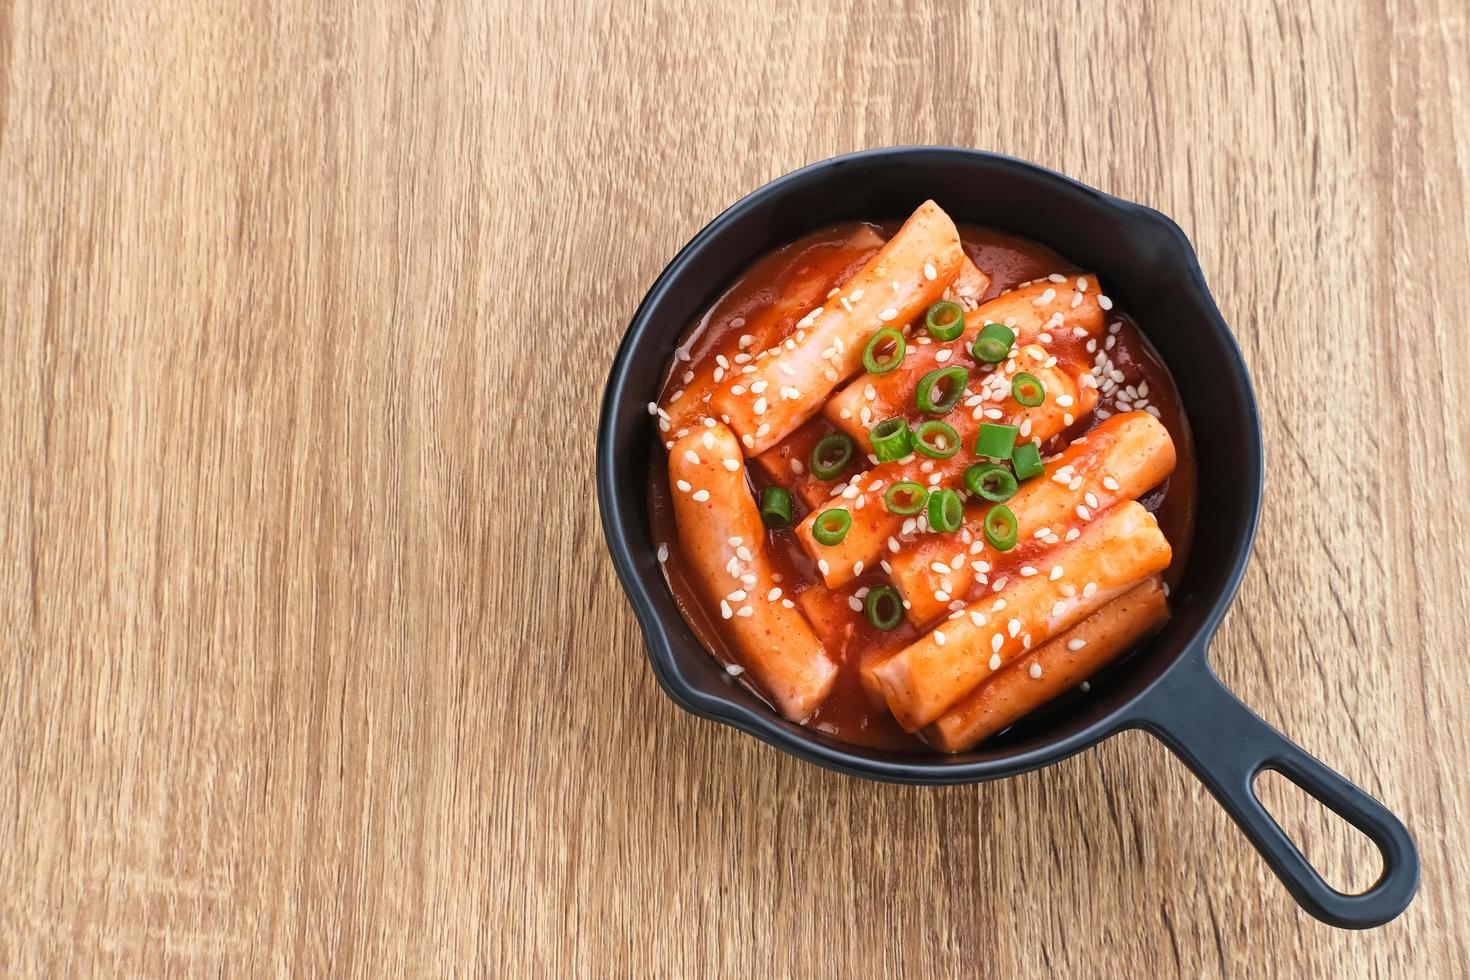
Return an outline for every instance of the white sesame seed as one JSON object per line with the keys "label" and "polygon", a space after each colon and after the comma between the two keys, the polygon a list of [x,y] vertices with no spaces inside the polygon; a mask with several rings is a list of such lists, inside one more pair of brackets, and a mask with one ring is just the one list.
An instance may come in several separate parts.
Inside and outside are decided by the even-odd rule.
{"label": "white sesame seed", "polygon": [[829,574],[830,568],[828,562],[824,559],[820,559],[818,562],[818,568],[824,577]]}
{"label": "white sesame seed", "polygon": [[950,599],[950,595],[942,589],[939,589],[934,591],[933,595],[935,600],[940,603],[947,603]]}
{"label": "white sesame seed", "polygon": [[667,561],[669,554],[669,549],[667,543],[661,543],[657,552],[658,561],[662,563]]}
{"label": "white sesame seed", "polygon": [[1067,649],[1074,652],[1081,649],[1086,646],[1087,641],[1083,639],[1078,638],[1067,641]]}
{"label": "white sesame seed", "polygon": [[734,614],[732,608],[727,600],[722,599],[720,605],[722,618],[727,620],[732,618]]}
{"label": "white sesame seed", "polygon": [[754,612],[753,607],[747,605],[741,607],[736,614],[738,616],[743,618],[753,616]]}
{"label": "white sesame seed", "polygon": [[1084,587],[1082,593],[1084,598],[1091,598],[1096,592],[1098,588],[1096,582],[1089,582]]}
{"label": "white sesame seed", "polygon": [[767,594],[766,599],[772,603],[781,597],[782,591],[780,587],[773,587]]}
{"label": "white sesame seed", "polygon": [[1028,669],[1029,676],[1034,679],[1039,679],[1042,675],[1042,669],[1039,662],[1033,662]]}
{"label": "white sesame seed", "polygon": [[941,646],[945,644],[946,640],[945,634],[939,630],[935,630],[933,634],[936,644]]}
{"label": "white sesame seed", "polygon": [[678,490],[688,493],[692,489],[691,484],[687,481],[682,479],[678,479],[675,484]]}
{"label": "white sesame seed", "polygon": [[1054,565],[1049,574],[1049,581],[1055,581],[1061,578],[1064,573],[1062,565]]}
{"label": "white sesame seed", "polygon": [[[989,663],[989,668],[992,672],[997,670],[1002,666],[1002,661],[999,653],[993,653]],[[996,641],[1000,639],[999,634],[995,637]],[[998,646],[998,644],[993,644],[993,646]]]}
{"label": "white sesame seed", "polygon": [[1037,569],[1029,565],[1024,565],[1019,569],[1021,577],[1030,577],[1037,574]]}
{"label": "white sesame seed", "polygon": [[1071,528],[1067,532],[1064,538],[1065,541],[1070,542],[1076,540],[1080,535],[1080,531],[1075,528]]}
{"label": "white sesame seed", "polygon": [[1059,600],[1053,604],[1051,613],[1054,618],[1062,616],[1066,612],[1067,604],[1065,600]]}
{"label": "white sesame seed", "polygon": [[1007,631],[1009,635],[1014,638],[1019,632],[1021,625],[1020,619],[1012,618],[1007,622]]}
{"label": "white sesame seed", "polygon": [[[1004,643],[1004,639],[1000,633],[996,633],[992,636],[991,645],[993,652],[998,652]],[[993,658],[992,663],[995,662]]]}
{"label": "white sesame seed", "polygon": [[889,307],[883,310],[878,315],[880,320],[886,322],[890,321],[896,318],[898,314],[897,309]]}
{"label": "white sesame seed", "polygon": [[700,459],[696,453],[692,450],[686,450],[684,457],[687,462],[697,465],[700,463]]}
{"label": "white sesame seed", "polygon": [[1042,294],[1032,301],[1035,306],[1040,306],[1045,305],[1053,301],[1056,296],[1056,290],[1052,288],[1047,288]]}
{"label": "white sesame seed", "polygon": [[1111,310],[1113,307],[1113,302],[1108,296],[1099,294],[1098,299],[1098,305],[1105,311]]}
{"label": "white sesame seed", "polygon": [[1076,513],[1078,517],[1084,521],[1090,520],[1091,514],[1086,506],[1079,504],[1076,508]]}
{"label": "white sesame seed", "polygon": [[924,275],[927,280],[932,281],[936,279],[937,275],[937,271],[932,263],[925,263],[924,268]]}
{"label": "white sesame seed", "polygon": [[747,596],[746,590],[738,589],[725,596],[727,600],[733,603],[743,601]]}
{"label": "white sesame seed", "polygon": [[864,568],[864,561],[859,560],[854,563],[853,570],[853,575],[861,575]]}
{"label": "white sesame seed", "polygon": [[708,490],[704,489],[700,489],[692,494],[692,499],[698,502],[707,502],[710,498],[710,494]]}
{"label": "white sesame seed", "polygon": [[936,353],[935,358],[936,362],[941,363],[947,362],[951,358],[953,353],[951,349],[942,349]]}
{"label": "white sesame seed", "polygon": [[730,676],[738,676],[744,672],[744,668],[737,664],[728,664],[725,669]]}

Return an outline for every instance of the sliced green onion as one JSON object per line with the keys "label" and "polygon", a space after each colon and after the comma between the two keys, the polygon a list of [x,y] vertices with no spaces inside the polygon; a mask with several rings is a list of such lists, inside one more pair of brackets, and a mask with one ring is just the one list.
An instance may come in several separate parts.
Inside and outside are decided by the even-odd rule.
{"label": "sliced green onion", "polygon": [[[903,361],[906,351],[906,342],[903,334],[899,329],[892,327],[885,327],[876,332],[865,347],[863,355],[864,368],[870,373],[881,374],[892,370]],[[891,349],[885,354],[881,351],[890,345]]]}
{"label": "sliced green onion", "polygon": [[792,498],[788,491],[778,486],[771,486],[763,489],[760,500],[760,515],[765,526],[769,528],[780,528],[788,526],[792,519]]}
{"label": "sliced green onion", "polygon": [[936,340],[943,342],[952,341],[964,331],[964,310],[959,304],[948,300],[942,300],[932,305],[928,310],[925,317],[925,324],[928,331]]}
{"label": "sliced green onion", "polygon": [[928,523],[931,530],[948,533],[958,530],[962,521],[963,513],[962,502],[957,492],[951,489],[940,489],[931,492],[927,506]]}
{"label": "sliced green onion", "polygon": [[1012,453],[1012,462],[1016,477],[1025,480],[1039,475],[1044,472],[1039,447],[1034,442],[1027,442],[1015,447]]}
{"label": "sliced green onion", "polygon": [[890,486],[884,493],[884,503],[887,510],[895,515],[910,516],[918,513],[924,509],[928,494],[927,488],[914,481],[900,481]]}
{"label": "sliced green onion", "polygon": [[960,447],[960,439],[955,429],[947,423],[937,420],[929,420],[920,424],[913,432],[913,449],[924,456],[936,459],[947,459],[954,456]]}
{"label": "sliced green onion", "polygon": [[1045,398],[1046,390],[1041,380],[1034,375],[1026,372],[1019,372],[1013,378],[1011,390],[1013,398],[1021,405],[1027,407],[1035,407],[1041,405]]}
{"label": "sliced green onion", "polygon": [[978,463],[969,467],[965,472],[963,477],[966,488],[973,494],[991,502],[1003,502],[1014,495],[1018,488],[1016,478],[1002,465],[986,463]]}
{"label": "sliced green onion", "polygon": [[976,455],[997,459],[1005,459],[1010,457],[1018,431],[1017,426],[993,423],[982,423],[979,428],[974,449]]}
{"label": "sliced green onion", "polygon": [[986,513],[983,526],[986,540],[994,548],[1000,551],[1008,551],[1016,547],[1018,532],[1017,519],[1012,511],[1003,504],[997,504]]}
{"label": "sliced green onion", "polygon": [[869,436],[874,455],[881,462],[893,461],[907,456],[912,450],[912,437],[907,421],[899,416],[882,422],[870,429]]}
{"label": "sliced green onion", "polygon": [[813,523],[811,534],[819,544],[829,546],[839,544],[845,537],[852,523],[852,516],[846,509],[834,508],[822,512]]}
{"label": "sliced green onion", "polygon": [[930,371],[920,379],[915,394],[917,407],[921,412],[939,415],[946,414],[955,407],[963,396],[968,378],[966,369],[957,365]]}
{"label": "sliced green onion", "polygon": [[998,363],[1006,358],[1015,340],[1015,332],[1000,323],[988,323],[981,329],[970,351],[976,359],[984,363]]}
{"label": "sliced green onion", "polygon": [[844,470],[852,459],[855,447],[854,441],[844,433],[832,433],[820,440],[813,450],[810,461],[812,474],[818,479],[825,480],[834,478]]}
{"label": "sliced green onion", "polygon": [[888,631],[896,627],[902,619],[903,609],[901,597],[894,587],[885,585],[871,589],[864,600],[864,613],[869,622],[879,630]]}

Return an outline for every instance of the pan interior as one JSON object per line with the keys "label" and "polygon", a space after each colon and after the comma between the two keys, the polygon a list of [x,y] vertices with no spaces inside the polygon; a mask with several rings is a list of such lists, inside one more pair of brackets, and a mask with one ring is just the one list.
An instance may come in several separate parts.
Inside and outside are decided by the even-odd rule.
{"label": "pan interior", "polygon": [[[976,151],[935,148],[913,148],[866,152],[817,164],[767,185],[717,218],[678,255],[641,306],[612,370],[599,440],[599,492],[610,545],[646,633],[658,678],[681,705],[721,719],[799,754],[820,753],[824,763],[888,779],[896,774],[873,771],[897,764],[907,770],[897,778],[949,780],[1003,775],[1063,756],[1117,729],[1127,706],[1182,655],[1202,655],[1197,639],[1211,631],[1234,591],[1249,548],[1259,500],[1260,436],[1254,401],[1240,354],[1205,287],[1192,250],[1181,231],[1159,213],[1112,198],[1030,164]],[[1096,271],[1120,306],[1131,313],[1174,375],[1194,435],[1199,481],[1195,535],[1182,579],[1170,598],[1173,615],[1165,629],[1134,654],[1095,678],[1089,696],[1063,698],[969,753],[952,756],[899,755],[852,746],[784,721],[745,689],[732,683],[685,625],[657,568],[643,499],[654,432],[645,412],[679,334],[745,267],[766,252],[818,227],[842,221],[900,218],[932,196],[958,221],[994,227],[1043,243],[1079,265]]]}

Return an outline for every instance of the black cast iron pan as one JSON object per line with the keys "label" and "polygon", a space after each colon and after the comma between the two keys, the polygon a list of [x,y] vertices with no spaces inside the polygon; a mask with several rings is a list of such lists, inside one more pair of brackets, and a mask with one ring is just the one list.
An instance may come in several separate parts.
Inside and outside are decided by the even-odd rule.
{"label": "black cast iron pan", "polygon": [[[1007,157],[963,148],[915,147],[865,151],[816,163],[763,186],[721,214],[681,250],[651,288],[634,316],[612,366],[601,412],[596,463],[599,505],[610,554],[641,625],[655,676],[673,701],[694,714],[729,724],[800,758],[855,776],[912,784],[956,784],[1007,777],[1057,762],[1125,729],[1142,728],[1156,735],[1200,777],[1306,911],[1338,927],[1363,928],[1384,924],[1406,908],[1418,885],[1418,856],[1406,828],[1382,805],[1269,726],[1229,692],[1208,666],[1208,645],[1236,591],[1250,553],[1262,495],[1261,429],[1249,378],[1241,354],[1209,294],[1192,247],[1177,225],[1154,210],[1114,198],[1040,167]],[[1199,481],[1197,530],[1179,585],[1171,593],[1172,618],[1161,632],[1094,686],[1092,696],[1066,712],[1025,723],[965,754],[932,756],[874,750],[848,744],[785,720],[730,677],[699,643],[676,607],[656,559],[646,502],[650,456],[658,447],[645,407],[656,395],[680,333],[754,259],[815,229],[841,221],[901,218],[932,197],[957,221],[995,227],[1041,242],[1080,266],[1093,269],[1161,354],[1177,383],[1195,439]],[[1267,769],[1283,774],[1370,837],[1385,861],[1381,878],[1363,895],[1347,895],[1327,885],[1260,803],[1252,784]]]}

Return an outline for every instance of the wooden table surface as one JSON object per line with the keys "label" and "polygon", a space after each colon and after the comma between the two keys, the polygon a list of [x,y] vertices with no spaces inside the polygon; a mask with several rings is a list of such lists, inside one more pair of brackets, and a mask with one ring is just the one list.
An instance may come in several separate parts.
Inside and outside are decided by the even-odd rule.
{"label": "wooden table surface", "polygon": [[[0,973],[9,976],[200,974],[606,976],[1470,976],[1466,677],[1470,381],[1470,13],[1460,0],[1297,4],[903,3],[594,2],[213,3],[202,0],[0,0]],[[1131,733],[1051,769],[990,786],[926,789],[869,784],[820,770],[678,710],[658,691],[602,543],[591,472],[596,409],[613,350],[642,293],[675,250],[727,203],[788,169],[853,148],[920,142],[981,146],[1031,159],[1172,215],[1189,234],[1255,377],[1267,437],[1267,495],[1255,559],[1213,650],[1217,670],[1261,714],[1400,813],[1422,847],[1423,887],[1405,916],[1368,934],[1334,931],[1301,913],[1194,777],[1145,734]],[[1331,881],[1363,887],[1377,875],[1371,846],[1275,785],[1268,794]]]}

